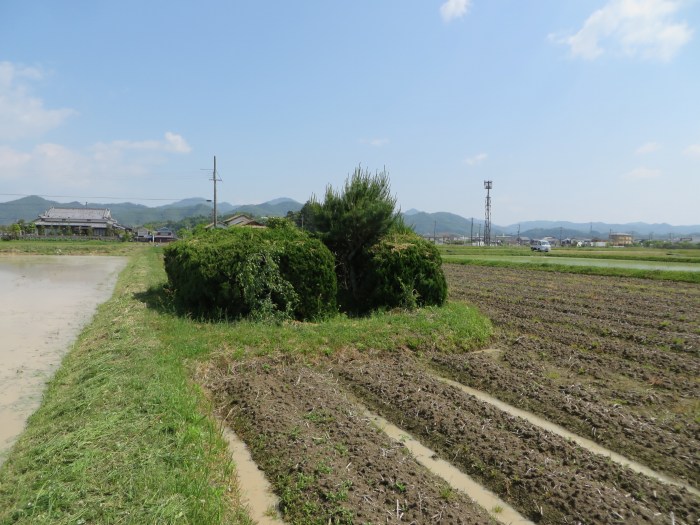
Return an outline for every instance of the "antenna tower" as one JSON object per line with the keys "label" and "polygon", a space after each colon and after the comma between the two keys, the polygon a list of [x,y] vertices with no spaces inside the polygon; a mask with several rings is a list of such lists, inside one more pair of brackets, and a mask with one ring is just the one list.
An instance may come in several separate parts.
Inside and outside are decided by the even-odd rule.
{"label": "antenna tower", "polygon": [[492,181],[484,181],[484,187],[487,193],[486,196],[485,214],[484,235],[484,245],[489,247],[491,238],[491,204],[490,191],[492,188]]}

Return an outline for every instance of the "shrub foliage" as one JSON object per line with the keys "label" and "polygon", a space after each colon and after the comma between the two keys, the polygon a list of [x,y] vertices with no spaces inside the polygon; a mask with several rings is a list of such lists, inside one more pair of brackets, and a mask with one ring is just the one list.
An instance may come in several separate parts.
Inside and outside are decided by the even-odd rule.
{"label": "shrub foliage", "polygon": [[434,245],[412,232],[395,232],[387,235],[368,249],[369,265],[364,286],[363,294],[367,299],[367,306],[372,309],[393,308],[397,307],[408,308],[431,305],[443,305],[447,297],[447,283],[442,268],[441,256]]}
{"label": "shrub foliage", "polygon": [[436,249],[405,226],[396,208],[396,199],[391,195],[389,177],[385,171],[373,175],[358,166],[345,183],[344,188],[337,191],[328,186],[323,203],[313,198],[302,209],[302,216],[309,229],[322,240],[335,256],[339,294],[338,301],[342,309],[350,313],[365,313],[373,309],[443,304],[446,297],[446,282],[441,266],[441,258]]}
{"label": "shrub foliage", "polygon": [[321,318],[335,313],[337,288],[333,256],[322,243],[283,221],[276,221],[267,229],[233,228],[206,232],[189,239],[175,242],[165,247],[165,268],[177,305],[193,315],[211,318],[234,318],[247,317],[278,320],[289,319],[307,320]]}

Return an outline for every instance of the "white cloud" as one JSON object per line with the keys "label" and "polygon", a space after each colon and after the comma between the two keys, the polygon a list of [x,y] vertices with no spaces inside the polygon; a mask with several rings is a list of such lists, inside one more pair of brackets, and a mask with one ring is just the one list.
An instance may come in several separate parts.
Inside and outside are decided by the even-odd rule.
{"label": "white cloud", "polygon": [[549,35],[553,41],[570,46],[572,56],[593,60],[606,53],[644,59],[667,61],[671,60],[685,44],[690,41],[693,31],[686,23],[675,19],[684,2],[680,0],[609,0],[605,6],[591,14],[577,34],[563,36]]}
{"label": "white cloud", "polygon": [[444,22],[449,22],[455,19],[460,18],[467,14],[471,6],[471,0],[448,0],[440,6],[440,13]]}
{"label": "white cloud", "polygon": [[658,178],[662,176],[662,172],[660,170],[643,167],[639,167],[623,175],[623,179],[624,178],[628,180],[645,180]]}
{"label": "white cloud", "polygon": [[191,148],[184,138],[180,135],[170,132],[166,132],[164,136],[164,140],[151,140],[137,141],[119,140],[106,143],[99,142],[92,147],[95,159],[103,161],[120,158],[128,151],[183,153],[189,153]]}
{"label": "white cloud", "polygon": [[23,152],[16,151],[6,146],[0,146],[0,174],[5,173],[11,173],[13,172],[31,160],[31,155]]}
{"label": "white cloud", "polygon": [[375,147],[381,147],[386,145],[390,142],[389,139],[383,138],[374,138],[372,139],[362,139],[361,138],[360,143],[369,145]]}
{"label": "white cloud", "polygon": [[12,182],[17,186],[25,187],[29,180],[33,189],[41,187],[44,191],[62,194],[73,189],[85,188],[91,183],[105,189],[111,186],[117,189],[123,186],[125,178],[139,179],[150,174],[154,166],[165,164],[169,155],[190,152],[191,148],[182,136],[168,131],[163,140],[130,141],[124,140],[107,143],[98,143],[84,151],[76,151],[55,143],[41,143],[27,151],[21,151],[5,146],[0,146],[0,184]]}
{"label": "white cloud", "polygon": [[45,108],[42,100],[30,94],[27,81],[38,81],[44,77],[40,69],[18,66],[4,60],[0,65],[0,140],[11,140],[36,137],[40,136],[44,133],[59,126],[69,117],[75,114],[74,110],[65,108],[61,109],[49,109]]}
{"label": "white cloud", "polygon": [[690,145],[684,150],[684,154],[688,156],[695,157],[700,157],[700,143],[698,144],[694,144]]}
{"label": "white cloud", "polygon": [[482,164],[488,157],[489,156],[485,153],[480,153],[476,155],[465,159],[465,163],[471,166]]}
{"label": "white cloud", "polygon": [[181,153],[187,153],[191,152],[191,148],[184,138],[180,135],[170,132],[166,132],[165,137],[167,145],[166,146],[166,151]]}
{"label": "white cloud", "polygon": [[659,150],[661,146],[655,142],[647,142],[639,147],[635,152],[638,155],[643,155],[653,153]]}
{"label": "white cloud", "polygon": [[36,145],[32,150],[27,152],[15,150],[6,146],[0,148],[0,181],[6,182],[11,180],[20,181],[31,180],[32,187],[45,187],[52,184],[57,184],[61,187],[79,187],[88,181],[94,172],[88,157],[57,144],[51,143],[44,143]]}

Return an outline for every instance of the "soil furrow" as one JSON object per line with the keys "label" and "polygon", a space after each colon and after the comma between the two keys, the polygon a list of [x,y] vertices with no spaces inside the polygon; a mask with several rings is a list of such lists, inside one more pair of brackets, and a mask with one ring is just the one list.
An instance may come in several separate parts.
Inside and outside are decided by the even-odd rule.
{"label": "soil furrow", "polygon": [[424,439],[443,456],[498,494],[529,518],[540,523],[560,523],[581,521],[587,523],[609,523],[621,516],[630,521],[654,523],[659,515],[673,515],[690,522],[700,518],[696,514],[700,500],[682,489],[666,485],[631,471],[584,450],[570,442],[502,412],[428,376],[421,368],[413,364],[409,354],[402,354],[372,362],[365,358],[339,363],[333,370],[354,391],[385,417]]}
{"label": "soil furrow", "polygon": [[414,522],[456,524],[495,523],[485,511],[417,463],[404,446],[391,440],[365,417],[363,408],[353,403],[330,376],[300,364],[270,359],[232,366],[222,375],[210,373],[209,387],[216,395],[221,414],[248,446],[254,459],[265,472],[280,499],[280,509],[286,521],[297,524]]}

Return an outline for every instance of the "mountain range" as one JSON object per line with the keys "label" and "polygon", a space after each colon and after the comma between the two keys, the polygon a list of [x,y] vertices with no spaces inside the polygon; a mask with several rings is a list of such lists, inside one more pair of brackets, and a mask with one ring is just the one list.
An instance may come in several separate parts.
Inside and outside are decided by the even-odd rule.
{"label": "mountain range", "polygon": [[[75,208],[87,207],[92,208],[109,208],[112,216],[121,224],[133,227],[151,223],[164,223],[168,221],[176,222],[188,217],[202,216],[207,217],[212,215],[213,207],[210,201],[203,198],[189,198],[174,203],[153,207],[130,203],[112,203],[108,204],[100,203],[80,202],[60,203],[35,196],[29,196],[0,204],[0,225],[9,225],[21,219],[27,222],[36,220],[38,216],[52,207]],[[255,205],[241,205],[235,206],[225,202],[217,202],[217,215],[222,216],[228,215],[238,212],[258,216],[284,216],[289,210],[298,211],[303,205],[291,199],[281,198],[264,203]]]}
{"label": "mountain range", "polygon": [[[95,203],[59,203],[36,196],[29,196],[0,204],[0,225],[7,225],[22,220],[29,223],[51,207],[82,207],[109,208],[114,218],[120,223],[131,227],[151,223],[175,222],[188,217],[212,215],[212,203],[203,198],[189,198],[174,203],[153,207],[130,203],[99,204]],[[664,223],[651,224],[640,222],[622,224],[598,222],[582,223],[543,220],[530,221],[504,226],[492,225],[492,235],[518,234],[523,237],[538,238],[547,236],[562,237],[595,237],[606,238],[610,232],[626,232],[638,237],[663,238],[670,235],[681,236],[700,235],[700,225],[677,226]],[[443,236],[450,235],[477,236],[483,229],[484,219],[467,218],[448,212],[427,213],[414,209],[402,213],[406,223],[414,228],[418,234]],[[234,213],[246,213],[253,216],[285,216],[288,211],[299,211],[303,204],[288,198],[278,198],[260,204],[234,205],[225,202],[217,203],[217,211],[220,216],[230,215]]]}

